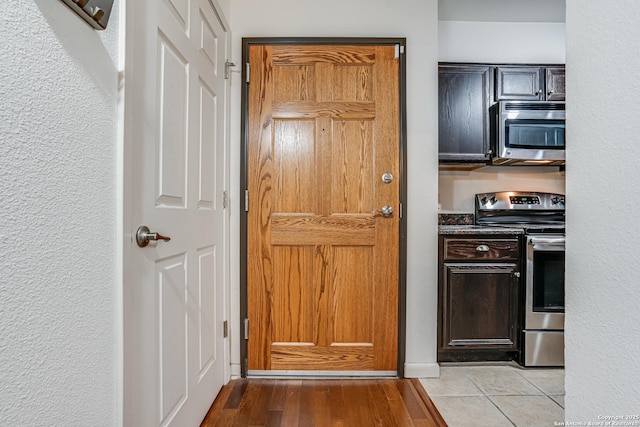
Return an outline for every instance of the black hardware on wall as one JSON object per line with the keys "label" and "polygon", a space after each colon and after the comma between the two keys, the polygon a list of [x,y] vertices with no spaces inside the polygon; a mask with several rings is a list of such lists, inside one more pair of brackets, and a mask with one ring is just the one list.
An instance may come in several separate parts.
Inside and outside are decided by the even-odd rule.
{"label": "black hardware on wall", "polygon": [[98,30],[104,30],[107,26],[114,0],[61,0],[66,4],[91,26]]}

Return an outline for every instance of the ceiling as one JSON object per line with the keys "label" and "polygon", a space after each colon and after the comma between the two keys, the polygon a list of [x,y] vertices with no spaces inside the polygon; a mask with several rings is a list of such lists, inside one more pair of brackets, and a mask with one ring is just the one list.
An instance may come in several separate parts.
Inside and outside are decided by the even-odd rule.
{"label": "ceiling", "polygon": [[565,22],[566,0],[438,0],[439,20],[474,21],[521,22]]}

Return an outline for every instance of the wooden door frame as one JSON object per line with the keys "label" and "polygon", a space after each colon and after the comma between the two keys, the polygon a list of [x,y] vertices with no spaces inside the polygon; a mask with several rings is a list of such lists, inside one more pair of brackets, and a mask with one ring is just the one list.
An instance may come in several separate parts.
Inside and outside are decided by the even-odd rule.
{"label": "wooden door frame", "polygon": [[248,308],[247,286],[248,248],[248,213],[244,193],[248,187],[248,99],[247,66],[250,47],[256,45],[358,45],[400,46],[398,77],[399,81],[399,169],[400,173],[399,182],[401,213],[399,225],[398,306],[398,346],[397,350],[398,360],[397,373],[400,378],[404,377],[404,371],[406,340],[406,268],[407,204],[406,139],[407,135],[406,122],[406,38],[342,38],[308,37],[294,38],[273,37],[269,38],[242,38],[241,134],[240,183],[239,209],[240,215],[240,323],[241,327],[240,340],[241,376],[247,377],[247,355],[248,349],[246,335],[248,329],[245,324]]}

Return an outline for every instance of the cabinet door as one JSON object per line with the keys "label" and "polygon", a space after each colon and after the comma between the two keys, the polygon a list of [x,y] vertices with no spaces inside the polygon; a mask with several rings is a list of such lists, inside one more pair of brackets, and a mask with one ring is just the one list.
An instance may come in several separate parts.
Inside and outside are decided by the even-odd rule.
{"label": "cabinet door", "polygon": [[439,71],[439,159],[441,163],[486,163],[489,159],[489,109],[492,86],[492,66],[440,66]]}
{"label": "cabinet door", "polygon": [[549,101],[565,101],[565,67],[550,67],[546,69],[546,99]]}
{"label": "cabinet door", "polygon": [[539,100],[543,99],[543,78],[544,80],[543,68],[537,67],[496,67],[496,100]]}
{"label": "cabinet door", "polygon": [[440,350],[459,350],[490,349],[517,350],[518,327],[517,316],[518,281],[515,273],[517,268],[515,263],[484,264],[478,263],[444,263],[441,287],[441,335]]}

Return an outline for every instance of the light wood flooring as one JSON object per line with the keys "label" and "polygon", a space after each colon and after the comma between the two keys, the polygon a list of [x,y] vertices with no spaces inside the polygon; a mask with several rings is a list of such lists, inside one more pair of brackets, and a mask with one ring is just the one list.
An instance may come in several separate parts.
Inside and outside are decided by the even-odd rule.
{"label": "light wood flooring", "polygon": [[420,382],[414,379],[241,379],[232,381],[222,389],[200,427],[227,426],[281,426],[286,427],[305,426],[343,426],[347,427],[372,426],[401,426],[446,427],[447,425],[429,398]]}

